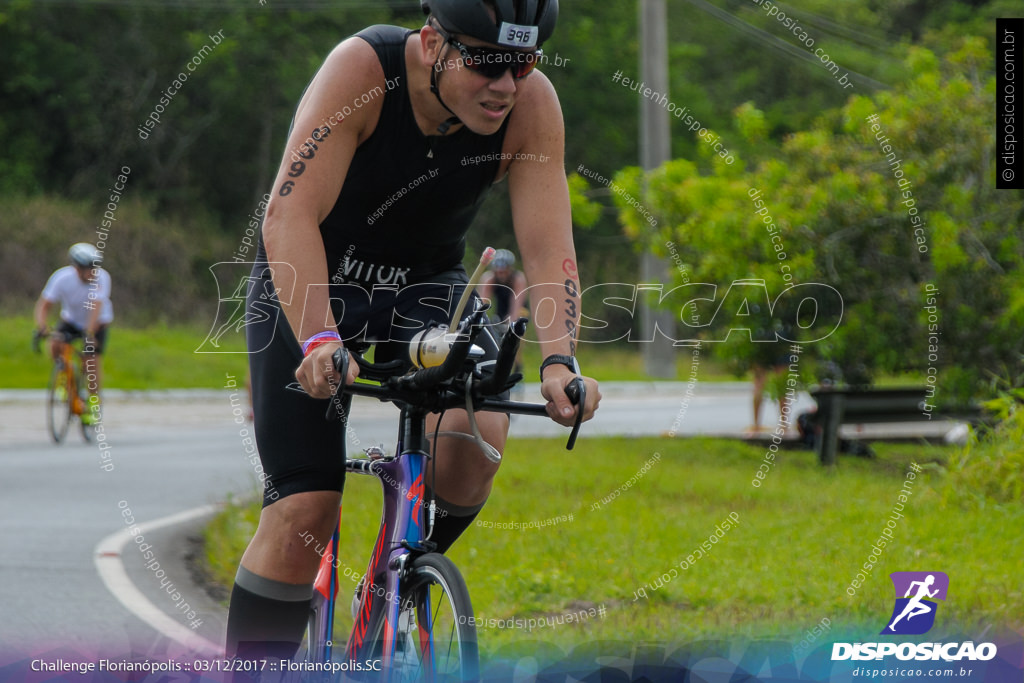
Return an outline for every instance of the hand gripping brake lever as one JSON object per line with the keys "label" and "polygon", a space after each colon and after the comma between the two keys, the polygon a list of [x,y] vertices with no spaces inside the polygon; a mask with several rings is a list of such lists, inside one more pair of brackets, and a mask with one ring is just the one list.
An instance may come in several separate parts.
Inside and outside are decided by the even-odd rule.
{"label": "hand gripping brake lever", "polygon": [[341,380],[331,396],[326,415],[327,421],[339,421],[347,419],[351,404],[351,394],[340,395],[346,379],[351,358],[347,349],[343,347],[336,350],[332,357],[334,366],[341,376]]}
{"label": "hand gripping brake lever", "polygon": [[574,424],[566,445],[566,450],[573,450],[582,422],[584,410],[586,403],[586,393],[585,384],[582,378],[577,375],[566,387],[565,392],[570,401],[578,407]]}

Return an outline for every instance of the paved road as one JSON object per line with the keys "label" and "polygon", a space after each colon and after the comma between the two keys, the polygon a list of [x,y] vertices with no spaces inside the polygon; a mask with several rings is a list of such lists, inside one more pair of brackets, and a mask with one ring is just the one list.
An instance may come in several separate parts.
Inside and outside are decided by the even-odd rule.
{"label": "paved road", "polygon": [[[46,436],[41,392],[0,391],[0,460],[5,488],[0,504],[0,664],[63,647],[88,658],[181,652],[182,645],[157,632],[154,625],[199,649],[219,647],[223,639],[223,609],[196,587],[181,561],[188,551],[184,529],[196,528],[202,516],[181,519],[181,513],[221,502],[227,495],[248,496],[259,487],[243,441],[252,428],[241,416],[245,393],[207,391],[152,394],[108,393],[104,426],[110,448],[103,451],[72,433],[63,446],[53,446]],[[598,418],[588,425],[583,435],[740,434],[749,423],[749,384],[698,384],[689,391],[684,383],[603,385],[605,397]],[[362,401],[355,407],[353,428],[362,444],[393,443],[396,409],[373,401]],[[566,430],[543,419],[516,417],[512,429],[518,435],[565,435]],[[797,413],[813,404],[802,394],[793,411]],[[522,399],[537,399],[536,387],[527,387]],[[132,536],[126,530],[132,520],[144,526]],[[766,401],[767,424],[778,417]],[[147,560],[143,544],[149,545],[153,555]]]}
{"label": "paved road", "polygon": [[[244,495],[252,491],[254,479],[247,465],[226,395],[220,400],[172,406],[162,402],[111,401],[105,430],[109,437],[109,459],[103,459],[97,445],[84,444],[77,433],[70,434],[65,446],[54,446],[46,439],[41,401],[1,402],[0,461],[3,466],[4,495],[0,499],[0,602],[0,649],[30,654],[61,646],[87,655],[112,654],[151,649],[157,633],[115,599],[97,572],[95,557],[98,542],[116,531],[126,536],[126,513],[139,522],[161,518],[190,508],[223,500],[227,494]],[[165,566],[182,564],[175,548],[161,547],[146,536]],[[146,590],[160,589],[160,579],[152,575],[139,582]],[[173,609],[168,596],[163,597],[162,607]],[[178,412],[189,414],[186,421],[175,420]]]}

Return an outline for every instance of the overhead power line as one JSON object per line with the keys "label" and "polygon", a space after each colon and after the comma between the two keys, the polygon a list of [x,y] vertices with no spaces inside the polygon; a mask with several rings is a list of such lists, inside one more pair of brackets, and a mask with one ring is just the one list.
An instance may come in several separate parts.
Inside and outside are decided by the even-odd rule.
{"label": "overhead power line", "polygon": [[[765,45],[792,57],[821,67],[821,61],[812,53],[797,47],[786,41],[768,32],[754,26],[742,20],[704,0],[687,0],[690,4],[746,34]],[[888,85],[842,66],[849,74],[850,80],[871,89],[889,89]]]}
{"label": "overhead power line", "polygon": [[[773,0],[774,4],[782,9],[788,16],[799,16],[802,22],[809,24],[843,39],[880,52],[888,51],[891,44],[899,39],[887,35],[879,36],[871,30],[861,26],[845,26],[837,23],[829,18]],[[759,11],[747,0],[735,0],[752,12]]]}

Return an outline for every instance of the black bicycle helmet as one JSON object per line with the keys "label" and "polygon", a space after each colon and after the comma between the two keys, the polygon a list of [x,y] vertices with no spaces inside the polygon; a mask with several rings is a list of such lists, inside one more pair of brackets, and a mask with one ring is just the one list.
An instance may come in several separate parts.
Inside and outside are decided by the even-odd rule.
{"label": "black bicycle helmet", "polygon": [[[489,43],[510,47],[538,47],[553,34],[558,14],[558,0],[421,0],[421,6],[425,14],[432,15],[444,29],[452,33],[470,36]],[[536,29],[535,35],[525,36],[523,29]]]}

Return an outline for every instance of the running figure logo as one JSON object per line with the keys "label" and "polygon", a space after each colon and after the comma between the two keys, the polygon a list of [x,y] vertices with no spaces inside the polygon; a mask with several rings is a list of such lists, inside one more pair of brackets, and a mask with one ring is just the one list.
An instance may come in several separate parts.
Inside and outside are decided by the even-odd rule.
{"label": "running figure logo", "polygon": [[918,635],[926,633],[933,627],[938,604],[935,600],[945,600],[950,579],[944,572],[895,572],[890,575],[896,592],[895,606],[888,624],[880,634]]}

